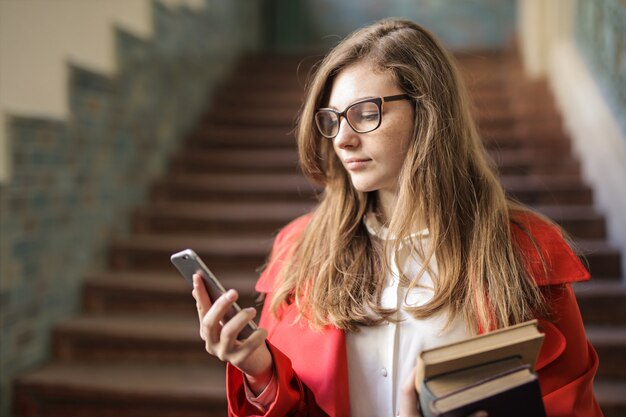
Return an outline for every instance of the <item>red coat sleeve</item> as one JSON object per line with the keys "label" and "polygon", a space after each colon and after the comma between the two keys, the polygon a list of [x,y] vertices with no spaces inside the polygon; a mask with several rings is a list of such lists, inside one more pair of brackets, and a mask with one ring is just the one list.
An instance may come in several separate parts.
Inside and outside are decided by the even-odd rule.
{"label": "red coat sleeve", "polygon": [[229,416],[255,416],[278,417],[320,415],[324,414],[311,413],[312,408],[317,408],[313,397],[310,392],[299,379],[293,370],[290,359],[269,343],[268,344],[273,357],[277,384],[277,396],[265,414],[261,413],[257,408],[248,402],[246,397],[242,371],[227,363],[227,392],[229,412]]}
{"label": "red coat sleeve", "polygon": [[[242,371],[227,363],[227,393],[229,412],[229,416],[261,416],[274,417],[297,416],[308,416],[315,417],[328,415],[319,408],[311,391],[301,380],[294,371],[291,360],[268,340],[267,344],[272,354],[276,379],[278,385],[276,398],[265,414],[248,402],[245,392]],[[266,295],[260,321],[260,326],[268,331],[271,340],[272,329],[279,323],[270,311],[271,298],[275,279],[289,250],[308,222],[308,216],[304,216],[295,220],[284,228],[275,239],[269,263],[257,283],[256,290]]]}

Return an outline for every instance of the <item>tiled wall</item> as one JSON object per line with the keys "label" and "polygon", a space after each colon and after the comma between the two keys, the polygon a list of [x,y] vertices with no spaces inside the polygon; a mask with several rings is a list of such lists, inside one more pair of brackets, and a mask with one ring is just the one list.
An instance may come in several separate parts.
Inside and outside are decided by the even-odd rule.
{"label": "tiled wall", "polygon": [[576,0],[574,30],[576,41],[586,62],[602,90],[604,95],[612,109],[615,117],[621,125],[622,131],[626,138],[626,2],[622,0]]}
{"label": "tiled wall", "polygon": [[464,2],[455,0],[275,0],[275,13],[274,42],[280,47],[286,49],[299,47],[312,44],[333,45],[350,32],[364,25],[385,17],[402,17],[411,19],[421,24],[433,32],[451,49],[470,48],[491,48],[503,46],[513,33],[515,24],[516,0],[476,0]]}
{"label": "tiled wall", "polygon": [[0,414],[6,416],[11,376],[44,360],[48,353],[51,324],[77,310],[81,281],[88,272],[100,269],[105,261],[105,246],[112,236],[122,236],[128,229],[128,211],[144,198],[147,183],[162,172],[171,150],[177,146],[205,107],[211,92],[228,69],[238,51],[258,48],[262,33],[260,2],[245,0],[211,0],[206,12],[194,12],[186,8],[170,9],[154,1],[155,37],[149,40],[140,39],[118,28],[114,28],[119,72],[115,78],[108,78],[80,67],[71,66],[69,79],[71,118],[65,121],[9,116],[8,127],[14,176],[8,184],[0,186],[0,395]]}

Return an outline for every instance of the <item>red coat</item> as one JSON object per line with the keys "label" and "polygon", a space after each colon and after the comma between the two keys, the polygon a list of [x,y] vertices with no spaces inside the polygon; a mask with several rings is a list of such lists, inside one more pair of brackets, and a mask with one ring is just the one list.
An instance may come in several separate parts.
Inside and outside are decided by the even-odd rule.
{"label": "red coat", "polygon": [[[529,256],[528,265],[535,280],[543,289],[549,300],[552,312],[551,321],[538,320],[545,337],[536,366],[546,410],[549,417],[564,416],[596,417],[603,416],[592,392],[593,379],[598,366],[597,354],[586,338],[580,313],[570,283],[589,279],[589,274],[563,239],[558,229],[543,222],[534,216],[520,215],[516,219],[537,241],[547,265],[547,274],[544,269],[531,241],[518,225],[512,226],[513,235],[518,245]],[[256,284],[256,290],[267,295],[259,325],[268,330],[268,345],[273,355],[278,384],[277,397],[265,415],[278,417],[291,416],[349,416],[349,391],[345,335],[343,331],[330,326],[319,332],[313,331],[304,323],[292,324],[297,315],[295,303],[287,306],[281,320],[277,320],[269,310],[275,277],[282,266],[282,259],[274,257]],[[258,410],[246,400],[242,373],[232,366],[227,366],[227,391],[230,416],[260,415]],[[273,254],[280,253],[276,248],[294,243],[309,221],[309,216],[304,216],[292,222],[281,231],[275,240]]]}

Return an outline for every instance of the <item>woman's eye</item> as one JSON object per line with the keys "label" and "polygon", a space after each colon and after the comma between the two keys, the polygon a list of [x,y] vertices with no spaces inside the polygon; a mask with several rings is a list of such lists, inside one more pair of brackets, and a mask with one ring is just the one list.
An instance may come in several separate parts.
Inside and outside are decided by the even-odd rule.
{"label": "woman's eye", "polygon": [[362,121],[372,121],[377,120],[378,116],[376,112],[364,112],[366,113],[362,113],[360,117]]}

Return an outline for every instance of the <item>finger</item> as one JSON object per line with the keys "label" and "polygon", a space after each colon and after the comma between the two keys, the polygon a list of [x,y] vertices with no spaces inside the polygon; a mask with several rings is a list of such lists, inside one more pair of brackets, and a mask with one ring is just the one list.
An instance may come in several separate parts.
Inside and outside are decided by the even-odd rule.
{"label": "finger", "polygon": [[209,296],[203,281],[201,275],[197,274],[193,274],[193,289],[192,294],[196,301],[197,310],[199,319],[201,321],[210,308],[212,304],[210,300]]}
{"label": "finger", "polygon": [[257,310],[251,307],[242,310],[226,323],[223,324],[222,330],[219,338],[226,343],[229,348],[238,340],[237,338],[240,333],[257,314]]}
{"label": "finger", "polygon": [[488,415],[487,411],[483,410],[481,410],[474,413],[467,417],[488,417]]}
{"label": "finger", "polygon": [[[260,346],[265,344],[265,342],[267,335],[267,330],[259,328],[243,341],[239,343],[237,349],[230,355],[229,360],[232,364],[248,374],[258,374],[261,370],[263,364],[256,361],[249,361],[251,357]],[[245,362],[245,370],[241,368]]]}
{"label": "finger", "polygon": [[222,328],[222,322],[226,313],[234,304],[238,297],[237,291],[230,289],[219,297],[208,311],[202,320],[202,325],[205,329],[208,338],[207,342],[216,345],[220,342],[220,335]]}
{"label": "finger", "polygon": [[402,417],[422,417],[419,408],[419,400],[415,385],[416,368],[414,368],[401,387],[400,405],[399,414]]}

